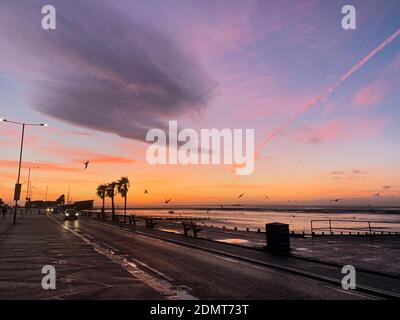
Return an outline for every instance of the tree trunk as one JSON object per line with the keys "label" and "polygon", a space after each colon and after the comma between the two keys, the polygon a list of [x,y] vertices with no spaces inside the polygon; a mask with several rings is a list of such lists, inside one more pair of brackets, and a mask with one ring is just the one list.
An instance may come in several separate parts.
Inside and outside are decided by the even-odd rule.
{"label": "tree trunk", "polygon": [[127,200],[127,195],[125,195],[124,200],[124,223],[126,223],[126,214]]}
{"label": "tree trunk", "polygon": [[115,216],[114,201],[114,197],[111,198],[112,202],[112,221],[115,221]]}
{"label": "tree trunk", "polygon": [[105,205],[105,197],[103,197],[102,200],[103,201],[102,204],[102,213],[101,211],[102,215],[103,220],[104,219],[104,215]]}

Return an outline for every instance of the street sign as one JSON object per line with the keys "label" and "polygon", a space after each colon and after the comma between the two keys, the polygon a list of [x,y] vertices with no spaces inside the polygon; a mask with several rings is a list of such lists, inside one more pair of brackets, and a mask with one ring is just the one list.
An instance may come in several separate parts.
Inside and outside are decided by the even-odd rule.
{"label": "street sign", "polygon": [[21,188],[22,185],[18,183],[16,185],[15,183],[14,199],[14,201],[18,201],[20,200]]}

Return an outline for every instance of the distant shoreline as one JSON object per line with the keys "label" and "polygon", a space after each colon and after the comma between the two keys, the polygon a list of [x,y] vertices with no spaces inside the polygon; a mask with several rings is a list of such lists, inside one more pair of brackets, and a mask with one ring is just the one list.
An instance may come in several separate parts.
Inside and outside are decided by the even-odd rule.
{"label": "distant shoreline", "polygon": [[[385,214],[400,214],[400,206],[386,206],[372,207],[372,209],[366,206],[345,206],[341,207],[337,206],[336,207],[330,206],[294,206],[296,205],[288,206],[264,206],[230,205],[185,205],[165,206],[161,205],[157,206],[151,205],[146,206],[142,205],[141,206],[129,207],[126,210],[166,210],[170,211],[179,210],[186,210],[205,211],[209,210],[228,211],[238,211],[272,212],[293,212],[316,213],[333,213],[338,214],[342,213],[344,214],[348,213]],[[124,209],[121,207],[114,208],[119,211]],[[101,207],[95,207],[94,210],[101,210]],[[111,210],[110,206],[106,208],[107,211]]]}

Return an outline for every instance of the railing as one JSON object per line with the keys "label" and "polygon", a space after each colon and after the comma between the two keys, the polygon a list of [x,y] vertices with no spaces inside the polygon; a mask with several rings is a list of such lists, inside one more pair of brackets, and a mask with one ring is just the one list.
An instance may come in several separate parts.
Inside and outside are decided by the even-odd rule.
{"label": "railing", "polygon": [[[360,220],[338,219],[326,219],[322,220],[311,220],[311,236],[322,235],[366,235],[370,236],[375,235],[398,235],[400,228],[400,222],[380,222],[368,220]],[[382,227],[390,225],[392,227]],[[323,226],[315,226],[317,224],[321,225]],[[394,230],[393,226],[397,226]],[[320,234],[316,233],[320,231]],[[329,234],[325,234],[326,231]]]}
{"label": "railing", "polygon": [[[210,220],[210,217],[196,216],[184,215],[180,214],[168,215],[143,215],[141,214],[137,215],[131,213],[127,213],[127,217],[131,215],[131,216],[135,216],[137,219],[141,219],[145,220],[147,217],[147,219],[168,220],[176,221],[193,220]],[[100,216],[102,215],[101,211],[86,210],[82,210],[82,212],[86,215],[95,215]],[[108,211],[103,213],[105,217],[111,216],[111,211]],[[115,218],[124,217],[124,215],[119,213],[117,215],[117,212],[114,216]]]}

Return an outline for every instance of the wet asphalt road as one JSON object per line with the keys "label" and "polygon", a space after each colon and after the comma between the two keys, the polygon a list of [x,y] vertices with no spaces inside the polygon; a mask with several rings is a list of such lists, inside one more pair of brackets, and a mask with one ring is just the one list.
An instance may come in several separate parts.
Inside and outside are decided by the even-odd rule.
{"label": "wet asphalt road", "polygon": [[340,299],[344,300],[353,299],[366,299],[367,297],[359,294],[347,291],[319,282],[230,258],[178,245],[141,235],[128,232],[81,217],[80,221],[64,222],[58,220],[84,236],[111,249],[117,255],[123,256],[161,282],[166,282],[183,289],[196,298],[203,299]]}

